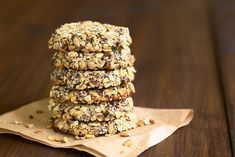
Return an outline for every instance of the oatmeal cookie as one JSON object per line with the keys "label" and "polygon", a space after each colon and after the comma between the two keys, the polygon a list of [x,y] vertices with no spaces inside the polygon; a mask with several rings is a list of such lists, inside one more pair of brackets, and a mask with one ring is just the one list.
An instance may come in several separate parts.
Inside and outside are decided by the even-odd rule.
{"label": "oatmeal cookie", "polygon": [[132,42],[132,40],[129,33],[129,28],[125,27],[116,26],[108,24],[102,24],[98,22],[87,21],[83,21],[83,22],[64,24],[53,33],[48,43],[49,49],[61,50],[66,51],[91,52],[111,52],[113,48],[114,49],[118,49],[126,46],[130,46]]}
{"label": "oatmeal cookie", "polygon": [[118,69],[110,71],[101,70],[99,71],[81,71],[66,69],[56,69],[52,72],[51,76],[51,80],[57,85],[66,85],[68,89],[75,89],[80,90],[93,88],[97,88],[99,89],[111,87],[118,86],[122,84],[125,84],[134,80],[134,75],[135,71],[134,67],[128,67],[124,69]]}
{"label": "oatmeal cookie", "polygon": [[121,68],[123,68],[134,65],[135,59],[133,55],[132,56],[130,52],[122,50],[122,52],[121,53],[117,51],[104,53],[81,53],[73,51],[66,53],[59,51],[54,54],[52,59],[52,63],[55,67],[60,68],[61,68],[65,67],[69,69],[80,70],[105,70],[103,69],[111,70]]}
{"label": "oatmeal cookie", "polygon": [[106,122],[87,122],[89,123],[82,122],[75,120],[70,120],[54,119],[54,124],[53,126],[55,130],[57,130],[75,135],[76,136],[87,138],[93,138],[100,135],[110,134],[111,135],[115,134],[119,132],[126,131],[137,127],[136,122],[136,118],[134,114],[132,114],[128,116],[130,117],[121,117],[121,118]]}
{"label": "oatmeal cookie", "polygon": [[51,90],[50,91],[50,98],[56,99],[59,102],[70,102],[75,104],[82,103],[92,104],[93,103],[98,103],[108,101],[120,100],[125,98],[131,96],[135,91],[134,85],[130,82],[127,83],[127,84],[115,87],[111,87],[103,89],[98,89],[78,90],[71,90],[69,89],[65,86],[53,85]]}
{"label": "oatmeal cookie", "polygon": [[57,103],[56,100],[52,99],[50,100],[48,108],[52,113],[54,118],[59,118],[65,120],[76,120],[85,122],[96,121],[102,122],[103,121],[109,121],[123,117],[127,116],[133,112],[133,101],[131,97],[128,97],[128,98],[119,101],[103,102],[99,103],[101,104],[93,104],[89,105],[85,104],[77,104],[75,105],[71,103]]}

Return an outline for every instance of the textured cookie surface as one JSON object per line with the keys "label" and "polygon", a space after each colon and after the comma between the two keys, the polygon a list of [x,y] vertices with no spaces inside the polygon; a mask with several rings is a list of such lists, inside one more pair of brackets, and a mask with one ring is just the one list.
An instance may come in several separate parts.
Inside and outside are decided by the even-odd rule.
{"label": "textured cookie surface", "polygon": [[114,49],[119,49],[123,47],[128,46],[132,43],[132,40],[129,34],[129,29],[125,27],[121,27],[108,24],[102,24],[98,22],[87,21],[83,21],[83,22],[64,24],[53,33],[48,43],[50,49],[69,51],[75,50],[73,51],[92,52],[111,52],[113,48]]}
{"label": "textured cookie surface", "polygon": [[54,54],[52,59],[52,63],[55,67],[60,68],[61,68],[65,67],[69,69],[80,70],[103,70],[105,69],[110,70],[114,69],[123,68],[134,65],[135,60],[134,56],[130,53],[128,49],[122,49],[121,52],[117,51],[104,53],[81,53],[73,51],[66,53],[59,51]]}
{"label": "textured cookie surface", "polygon": [[58,101],[59,102],[70,102],[75,104],[82,103],[88,104],[104,102],[109,101],[119,100],[123,99],[132,95],[135,91],[134,85],[130,82],[124,85],[115,87],[111,87],[104,89],[97,89],[79,90],[71,91],[65,86],[54,85],[50,91],[50,97]]}
{"label": "textured cookie surface", "polygon": [[92,138],[101,135],[110,134],[112,135],[116,133],[132,129],[137,127],[136,122],[136,118],[134,114],[131,114],[127,117],[121,117],[121,118],[106,122],[91,122],[85,123],[80,121],[74,120],[70,120],[54,119],[54,129],[56,130],[60,130],[60,131],[72,134],[76,136],[88,138]]}
{"label": "textured cookie surface", "polygon": [[81,71],[65,69],[56,69],[52,72],[51,77],[51,79],[55,84],[60,85],[65,85],[70,89],[75,89],[80,90],[94,88],[98,88],[98,89],[111,87],[118,86],[122,84],[125,84],[134,80],[134,75],[135,71],[134,67],[128,67],[124,69],[118,69],[110,71],[106,71],[102,70],[98,71]]}
{"label": "textured cookie surface", "polygon": [[85,122],[96,121],[108,121],[127,116],[133,112],[133,101],[131,97],[118,101],[104,102],[103,102],[98,105],[97,104],[93,104],[89,105],[79,104],[75,105],[71,103],[57,103],[56,100],[51,99],[50,101],[50,105],[48,107],[49,109],[52,113],[54,118],[60,118],[64,120],[77,120]]}

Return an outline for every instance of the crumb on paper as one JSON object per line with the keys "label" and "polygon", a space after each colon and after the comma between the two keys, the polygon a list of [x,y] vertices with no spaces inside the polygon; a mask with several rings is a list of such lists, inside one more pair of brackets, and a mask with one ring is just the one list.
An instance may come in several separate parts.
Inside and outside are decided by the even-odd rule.
{"label": "crumb on paper", "polygon": [[38,114],[42,114],[44,112],[41,110],[36,110],[37,115]]}
{"label": "crumb on paper", "polygon": [[39,134],[43,132],[40,130],[35,130],[34,133]]}
{"label": "crumb on paper", "polygon": [[126,131],[122,132],[120,134],[121,137],[129,137],[130,136],[128,132]]}
{"label": "crumb on paper", "polygon": [[95,136],[90,134],[86,134],[85,137],[86,138],[88,139],[95,138]]}
{"label": "crumb on paper", "polygon": [[143,119],[145,120],[143,120],[145,125],[149,125],[150,123],[150,119],[146,118]]}
{"label": "crumb on paper", "polygon": [[137,124],[138,127],[141,127],[145,125],[143,120],[138,120],[136,124]]}
{"label": "crumb on paper", "polygon": [[138,127],[141,127],[146,125],[155,124],[155,121],[152,119],[145,118],[142,120],[138,120],[136,124],[137,124]]}
{"label": "crumb on paper", "polygon": [[46,128],[48,129],[52,129],[52,125],[47,125]]}
{"label": "crumb on paper", "polygon": [[152,119],[150,119],[150,122],[151,124],[155,124],[155,121]]}
{"label": "crumb on paper", "polygon": [[47,139],[51,141],[55,141],[57,139],[53,136],[48,136]]}
{"label": "crumb on paper", "polygon": [[14,121],[13,124],[20,125],[18,124],[22,124],[22,122],[16,121]]}
{"label": "crumb on paper", "polygon": [[51,141],[63,143],[67,143],[68,142],[68,138],[66,137],[61,138],[54,136],[48,136],[47,139]]}
{"label": "crumb on paper", "polygon": [[84,137],[83,137],[75,136],[76,141],[77,140],[82,140],[86,138]]}
{"label": "crumb on paper", "polygon": [[133,144],[134,143],[130,140],[126,140],[122,145],[127,147],[131,147]]}
{"label": "crumb on paper", "polygon": [[62,142],[65,143],[69,142],[68,141],[68,138],[67,137],[63,137],[63,138]]}
{"label": "crumb on paper", "polygon": [[139,150],[142,148],[139,146],[137,146],[136,149]]}
{"label": "crumb on paper", "polygon": [[30,114],[29,117],[29,119],[34,119],[34,116]]}
{"label": "crumb on paper", "polygon": [[28,128],[33,128],[35,126],[32,124],[26,124],[25,127]]}

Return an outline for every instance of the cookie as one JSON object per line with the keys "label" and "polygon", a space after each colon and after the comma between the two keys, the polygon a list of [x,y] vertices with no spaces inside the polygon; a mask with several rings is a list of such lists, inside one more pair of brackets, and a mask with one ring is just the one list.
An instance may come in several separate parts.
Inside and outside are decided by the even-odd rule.
{"label": "cookie", "polygon": [[99,89],[111,87],[118,86],[122,84],[125,84],[134,80],[134,75],[135,71],[134,67],[127,67],[129,68],[122,69],[118,69],[110,71],[106,71],[102,70],[98,71],[81,71],[66,69],[55,69],[51,74],[51,80],[57,85],[66,85],[68,89],[73,89],[80,90],[93,88],[97,88]]}
{"label": "cookie", "polygon": [[51,90],[50,91],[50,98],[55,99],[59,102],[70,102],[76,104],[80,103],[84,103],[88,104],[104,102],[109,101],[119,100],[123,99],[132,95],[135,91],[134,85],[131,82],[127,83],[127,84],[115,87],[111,87],[103,89],[98,89],[78,90],[70,90],[65,86],[53,85]]}
{"label": "cookie", "polygon": [[112,52],[113,49],[119,49],[126,46],[130,46],[132,42],[132,40],[129,33],[129,29],[126,27],[121,27],[108,24],[102,24],[98,22],[87,21],[83,21],[83,22],[64,24],[53,33],[48,43],[49,49],[61,50],[64,51],[93,52]]}
{"label": "cookie", "polygon": [[57,103],[56,100],[52,99],[49,101],[49,105],[48,107],[49,109],[52,113],[54,118],[59,118],[65,120],[76,120],[85,122],[96,121],[102,122],[103,121],[109,121],[123,117],[127,116],[132,113],[133,109],[133,101],[131,97],[118,101],[104,102],[103,102],[97,105],[98,104],[93,104],[89,105],[85,104],[77,104],[75,105],[71,103]]}
{"label": "cookie", "polygon": [[87,122],[89,123],[82,122],[75,120],[70,120],[54,119],[54,124],[53,126],[55,130],[58,130],[64,132],[69,133],[76,136],[87,138],[91,138],[102,135],[108,134],[112,135],[117,133],[120,132],[129,130],[137,127],[136,122],[136,118],[134,113],[132,114],[130,114],[129,117],[121,117],[121,118],[106,122]]}
{"label": "cookie", "polygon": [[121,53],[118,51],[103,53],[83,53],[72,51],[66,53],[59,51],[54,54],[52,58],[52,63],[55,67],[60,68],[61,68],[65,67],[69,69],[80,70],[103,70],[105,69],[110,70],[132,66],[134,65],[135,59],[133,55],[129,52],[128,51],[123,49]]}

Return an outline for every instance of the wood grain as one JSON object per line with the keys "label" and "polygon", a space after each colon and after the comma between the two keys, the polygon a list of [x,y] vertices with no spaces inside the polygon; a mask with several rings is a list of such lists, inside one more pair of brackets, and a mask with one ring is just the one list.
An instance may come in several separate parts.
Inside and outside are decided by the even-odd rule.
{"label": "wood grain", "polygon": [[218,0],[213,3],[212,4],[211,10],[212,14],[212,23],[214,26],[214,36],[217,53],[218,63],[221,76],[222,85],[224,93],[224,96],[226,104],[226,108],[228,116],[229,127],[233,151],[234,153],[235,149],[235,115],[234,117],[235,109],[235,94],[234,96],[235,90],[235,35],[235,20],[234,22],[235,16],[235,1],[226,1],[226,2]]}
{"label": "wood grain", "polygon": [[[130,27],[133,40],[132,51],[137,60],[136,65],[137,73],[135,84],[137,91],[134,97],[136,106],[144,106],[158,108],[192,108],[195,112],[195,117],[190,125],[179,130],[173,135],[158,145],[151,148],[140,155],[142,157],[162,156],[167,157],[182,157],[186,156],[205,157],[210,156],[217,157],[224,156],[228,157],[232,156],[228,126],[226,116],[226,110],[220,83],[220,77],[217,66],[215,47],[207,7],[207,0],[154,0],[142,1],[138,0],[128,1],[116,1],[111,4],[109,0],[93,1],[76,1],[64,2],[43,0],[39,1],[19,0],[21,1],[8,1],[0,6],[0,16],[1,20],[0,31],[0,48],[1,52],[0,63],[0,114],[17,108],[26,103],[42,98],[47,97],[50,86],[49,77],[52,68],[49,64],[52,54],[47,47],[47,42],[54,29],[63,23],[90,19]],[[56,156],[89,156],[91,155],[73,150],[55,149],[11,135],[0,135],[1,156],[39,156],[44,155],[49,157]]]}

